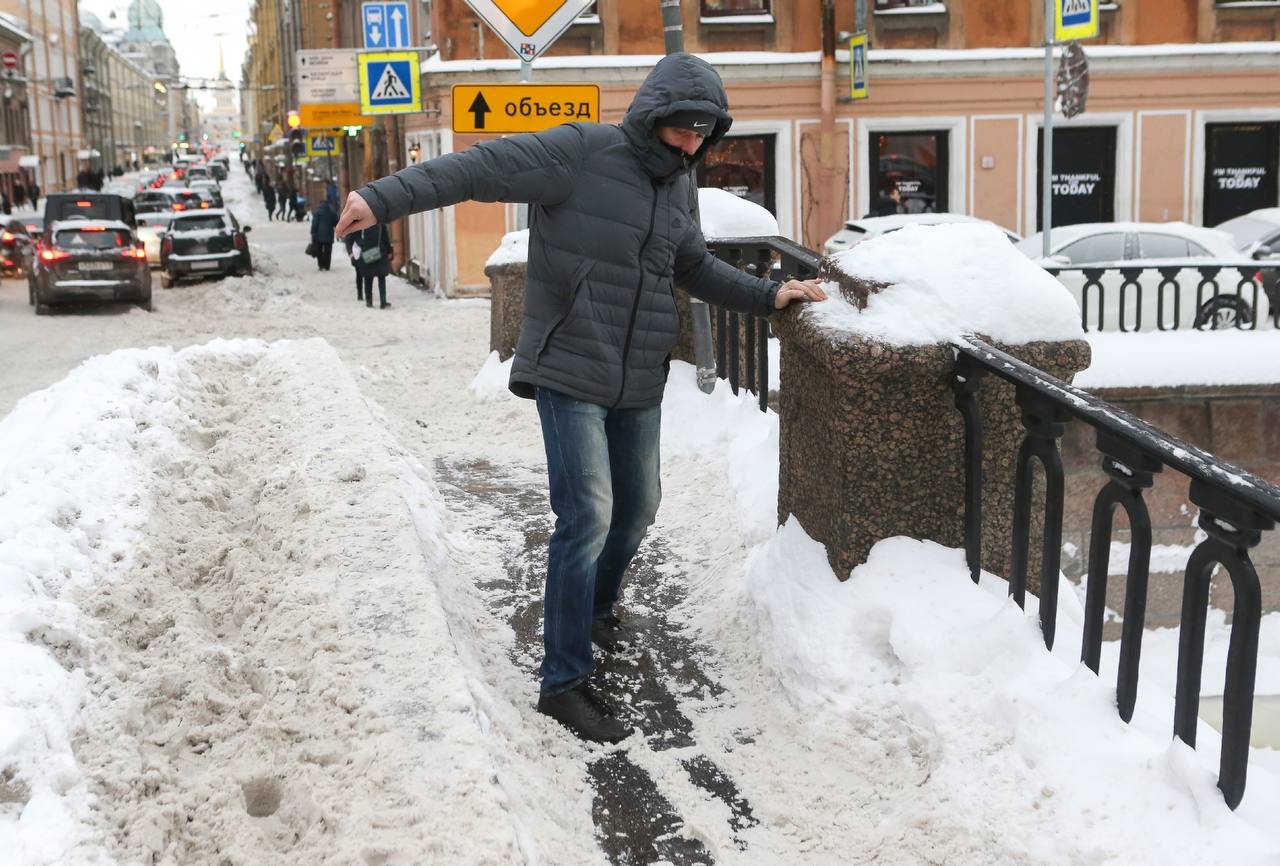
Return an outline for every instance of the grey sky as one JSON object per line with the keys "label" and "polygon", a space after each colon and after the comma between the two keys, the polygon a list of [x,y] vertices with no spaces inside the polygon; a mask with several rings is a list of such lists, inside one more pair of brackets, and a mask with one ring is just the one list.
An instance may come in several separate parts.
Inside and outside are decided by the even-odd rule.
{"label": "grey sky", "polygon": [[[218,73],[218,48],[220,40],[223,47],[227,77],[238,84],[246,45],[247,18],[251,0],[159,0],[164,15],[165,31],[174,47],[183,75],[214,79]],[[80,8],[95,13],[109,28],[124,27],[129,0],[80,0]],[[113,10],[118,15],[114,21],[109,18]]]}

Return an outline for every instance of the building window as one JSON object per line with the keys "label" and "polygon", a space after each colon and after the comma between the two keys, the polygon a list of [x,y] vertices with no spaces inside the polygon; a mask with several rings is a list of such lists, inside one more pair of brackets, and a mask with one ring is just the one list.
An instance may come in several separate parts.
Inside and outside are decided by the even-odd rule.
{"label": "building window", "polygon": [[699,186],[723,189],[764,208],[776,216],[775,161],[776,136],[771,134],[725,137],[710,148],[698,164],[697,177]]}
{"label": "building window", "polygon": [[946,12],[946,6],[944,0],[875,0],[874,13],[904,14]]}
{"label": "building window", "polygon": [[732,16],[771,16],[771,0],[701,0],[701,16],[705,18],[718,18]]}
{"label": "building window", "polygon": [[949,134],[945,131],[876,132],[871,136],[869,160],[871,171],[870,180],[873,198],[871,215],[882,216],[897,213],[928,213],[948,211]]}

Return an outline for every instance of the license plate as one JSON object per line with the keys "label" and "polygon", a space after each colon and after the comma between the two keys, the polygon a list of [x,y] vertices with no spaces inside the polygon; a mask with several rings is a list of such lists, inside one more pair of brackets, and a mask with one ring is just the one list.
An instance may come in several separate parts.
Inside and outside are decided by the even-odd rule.
{"label": "license plate", "polygon": [[191,269],[207,270],[217,269],[220,267],[220,263],[216,261],[195,261],[191,263]]}
{"label": "license plate", "polygon": [[109,271],[113,269],[113,264],[109,262],[84,262],[79,264],[79,270],[84,271]]}

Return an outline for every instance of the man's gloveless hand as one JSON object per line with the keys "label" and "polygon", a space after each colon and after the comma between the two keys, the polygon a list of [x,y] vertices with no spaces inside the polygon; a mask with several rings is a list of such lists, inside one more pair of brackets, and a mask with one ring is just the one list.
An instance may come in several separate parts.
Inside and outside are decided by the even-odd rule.
{"label": "man's gloveless hand", "polygon": [[376,219],[364,198],[353,190],[347,198],[335,230],[335,238],[340,239],[346,235],[376,225]]}
{"label": "man's gloveless hand", "polygon": [[819,301],[826,300],[827,296],[821,287],[820,281],[816,279],[808,280],[790,280],[781,287],[775,297],[775,307],[781,310],[794,300],[803,301]]}

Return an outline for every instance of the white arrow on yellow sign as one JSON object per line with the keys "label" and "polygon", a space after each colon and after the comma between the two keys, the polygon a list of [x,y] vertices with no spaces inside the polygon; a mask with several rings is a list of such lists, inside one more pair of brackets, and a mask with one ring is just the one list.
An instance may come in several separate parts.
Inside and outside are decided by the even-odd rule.
{"label": "white arrow on yellow sign", "polygon": [[466,0],[471,7],[524,62],[532,61],[547,49],[573,22],[576,18],[589,8],[594,0]]}
{"label": "white arrow on yellow sign", "polygon": [[453,132],[467,134],[504,134],[541,131],[569,121],[599,122],[600,116],[600,89],[598,85],[578,84],[457,84],[452,87]]}

